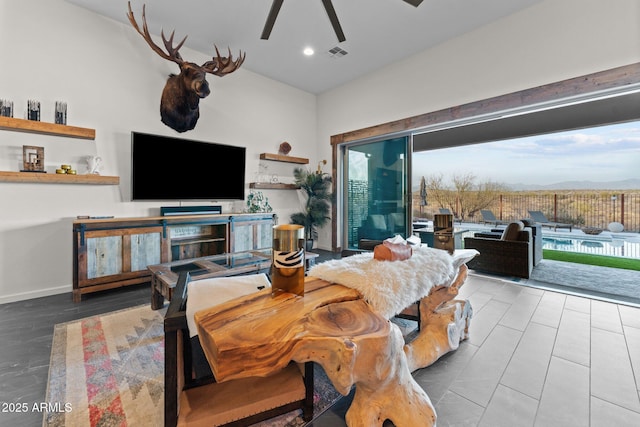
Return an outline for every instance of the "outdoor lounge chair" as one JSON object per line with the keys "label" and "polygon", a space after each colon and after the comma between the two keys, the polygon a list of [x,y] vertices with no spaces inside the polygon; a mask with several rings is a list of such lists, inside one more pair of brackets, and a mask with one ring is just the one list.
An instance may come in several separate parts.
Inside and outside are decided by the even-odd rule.
{"label": "outdoor lounge chair", "polygon": [[534,250],[531,227],[525,227],[522,222],[518,221],[509,224],[498,239],[493,236],[485,237],[465,237],[464,242],[465,249],[476,249],[480,254],[466,263],[470,269],[494,274],[529,278],[534,267],[533,256]]}
{"label": "outdoor lounge chair", "polygon": [[491,224],[495,225],[508,224],[508,222],[497,219],[491,210],[481,210],[482,220],[483,224]]}
{"label": "outdoor lounge chair", "polygon": [[572,224],[566,223],[561,223],[549,221],[542,211],[528,210],[529,214],[531,215],[531,219],[545,227],[553,228],[555,232],[559,228],[568,228],[572,232]]}

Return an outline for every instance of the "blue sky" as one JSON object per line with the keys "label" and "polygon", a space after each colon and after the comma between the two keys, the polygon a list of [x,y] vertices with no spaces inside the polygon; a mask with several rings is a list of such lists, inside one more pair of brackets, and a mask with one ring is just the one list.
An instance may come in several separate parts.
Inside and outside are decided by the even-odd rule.
{"label": "blue sky", "polygon": [[414,153],[413,160],[413,186],[418,186],[422,175],[442,174],[447,182],[455,171],[474,174],[479,182],[493,181],[509,185],[522,183],[545,185],[566,181],[589,181],[608,182],[640,177],[640,121],[578,130],[467,146]]}

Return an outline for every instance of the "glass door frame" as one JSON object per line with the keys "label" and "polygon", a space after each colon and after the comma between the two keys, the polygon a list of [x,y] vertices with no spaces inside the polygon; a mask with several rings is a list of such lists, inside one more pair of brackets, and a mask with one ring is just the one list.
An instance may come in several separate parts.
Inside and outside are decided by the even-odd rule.
{"label": "glass door frame", "polygon": [[349,174],[349,159],[348,154],[350,149],[354,147],[383,142],[384,141],[405,138],[405,154],[402,160],[404,173],[402,184],[404,188],[404,193],[402,197],[404,212],[404,237],[410,236],[412,232],[412,161],[413,143],[412,138],[413,132],[403,132],[401,133],[384,135],[373,138],[366,139],[337,144],[337,155],[336,180],[337,184],[335,187],[336,195],[335,199],[337,216],[336,223],[336,241],[342,250],[353,251],[355,247],[349,247],[349,184],[348,180]]}

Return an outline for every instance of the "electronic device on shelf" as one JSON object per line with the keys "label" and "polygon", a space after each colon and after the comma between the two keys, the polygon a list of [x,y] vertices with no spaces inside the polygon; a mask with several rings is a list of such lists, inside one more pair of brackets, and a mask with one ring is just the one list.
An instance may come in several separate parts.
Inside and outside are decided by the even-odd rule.
{"label": "electronic device on shelf", "polygon": [[208,206],[164,206],[160,208],[160,212],[161,216],[191,215],[203,215],[220,214],[222,213],[222,209],[221,205],[214,205]]}

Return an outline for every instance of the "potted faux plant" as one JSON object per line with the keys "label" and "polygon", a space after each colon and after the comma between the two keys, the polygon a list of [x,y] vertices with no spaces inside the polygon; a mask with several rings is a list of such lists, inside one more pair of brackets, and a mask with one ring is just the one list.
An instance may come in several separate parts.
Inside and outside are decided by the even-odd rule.
{"label": "potted faux plant", "polygon": [[245,211],[249,213],[253,213],[272,212],[273,210],[269,203],[268,198],[265,197],[262,192],[258,191],[251,191],[247,198]]}
{"label": "potted faux plant", "polygon": [[314,172],[301,168],[294,168],[294,184],[298,186],[303,193],[305,198],[302,211],[291,215],[291,222],[305,227],[306,250],[312,250],[314,239],[317,239],[318,228],[324,226],[330,220],[331,194],[331,184],[332,180],[330,175],[322,172],[319,166],[318,171]]}

